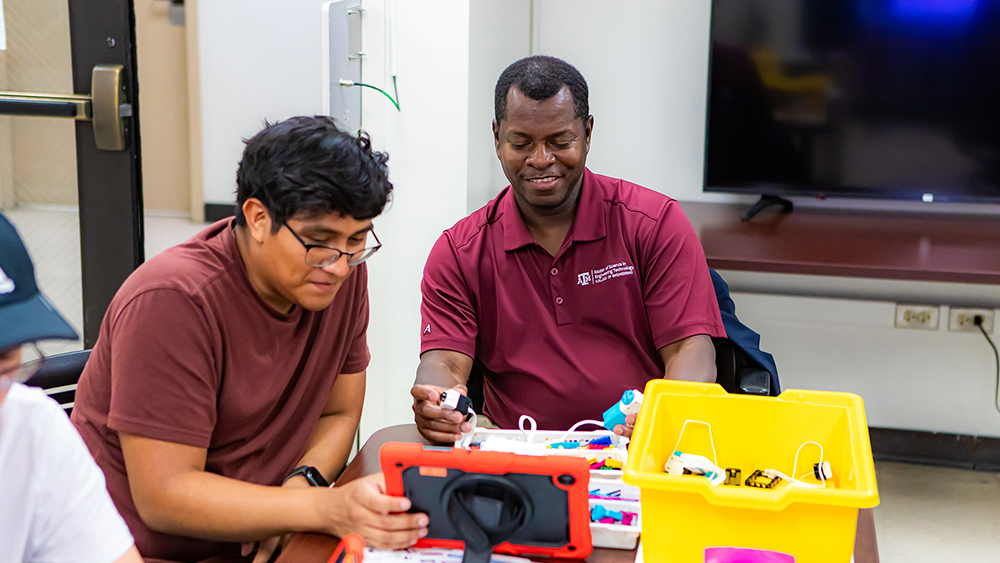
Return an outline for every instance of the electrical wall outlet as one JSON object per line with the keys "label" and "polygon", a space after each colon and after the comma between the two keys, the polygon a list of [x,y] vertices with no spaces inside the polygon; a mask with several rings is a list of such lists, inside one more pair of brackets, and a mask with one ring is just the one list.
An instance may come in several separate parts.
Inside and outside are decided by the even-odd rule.
{"label": "electrical wall outlet", "polygon": [[940,308],[936,306],[916,305],[896,304],[895,328],[904,328],[928,330],[938,330],[939,324]]}
{"label": "electrical wall outlet", "polygon": [[979,327],[975,323],[975,318],[978,316],[982,318],[982,326],[988,334],[992,334],[994,329],[995,309],[967,308],[961,308],[951,307],[949,314],[949,331],[968,332],[980,332]]}

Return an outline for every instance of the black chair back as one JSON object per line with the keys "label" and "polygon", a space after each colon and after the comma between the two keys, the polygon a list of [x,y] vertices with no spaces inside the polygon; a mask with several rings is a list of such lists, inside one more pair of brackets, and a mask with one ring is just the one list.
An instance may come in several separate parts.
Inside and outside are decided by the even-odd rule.
{"label": "black chair back", "polygon": [[39,369],[24,385],[42,388],[45,393],[57,401],[69,415],[72,411],[75,400],[75,394],[80,376],[92,350],[81,350],[47,357]]}

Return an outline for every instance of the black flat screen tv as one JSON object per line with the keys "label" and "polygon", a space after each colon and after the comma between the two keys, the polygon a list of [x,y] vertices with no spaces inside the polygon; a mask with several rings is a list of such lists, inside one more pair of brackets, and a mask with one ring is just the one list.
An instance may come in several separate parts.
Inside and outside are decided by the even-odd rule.
{"label": "black flat screen tv", "polygon": [[704,191],[772,195],[834,196],[901,200],[1000,203],[1000,0],[713,0],[711,13],[709,90]]}

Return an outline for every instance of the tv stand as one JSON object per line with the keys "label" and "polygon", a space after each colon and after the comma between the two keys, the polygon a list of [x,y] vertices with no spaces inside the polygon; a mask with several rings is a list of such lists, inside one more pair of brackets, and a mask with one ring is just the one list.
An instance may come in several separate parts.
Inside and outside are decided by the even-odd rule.
{"label": "tv stand", "polygon": [[782,206],[782,213],[785,214],[793,212],[793,202],[779,196],[771,195],[762,195],[759,200],[744,212],[741,218],[744,222],[749,221],[760,212],[770,207],[778,205]]}

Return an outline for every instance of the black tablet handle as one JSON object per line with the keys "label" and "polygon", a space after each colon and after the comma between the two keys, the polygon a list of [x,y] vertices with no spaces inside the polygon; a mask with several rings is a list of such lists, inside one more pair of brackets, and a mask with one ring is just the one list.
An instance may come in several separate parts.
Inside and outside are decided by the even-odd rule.
{"label": "black tablet handle", "polygon": [[529,494],[518,484],[502,476],[485,474],[468,474],[454,480],[442,491],[441,502],[452,525],[464,541],[463,563],[489,563],[494,546],[508,540],[532,517],[533,509]]}

